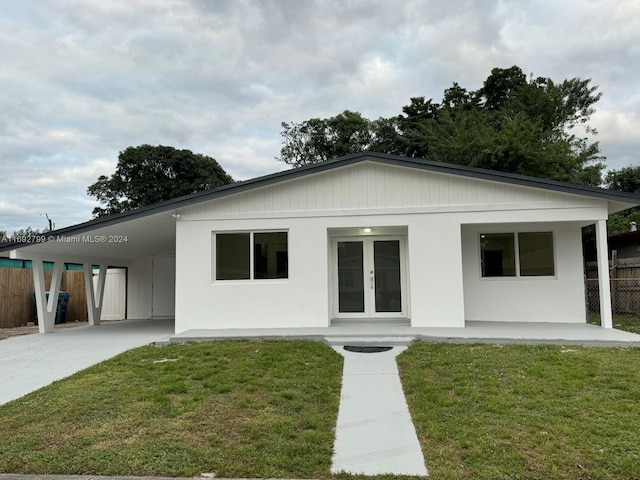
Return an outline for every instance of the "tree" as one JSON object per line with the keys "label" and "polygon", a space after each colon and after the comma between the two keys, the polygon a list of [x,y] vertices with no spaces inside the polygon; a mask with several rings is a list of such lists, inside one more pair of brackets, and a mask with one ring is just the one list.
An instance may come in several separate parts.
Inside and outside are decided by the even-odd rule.
{"label": "tree", "polygon": [[[598,143],[590,141],[588,136],[598,133],[588,123],[594,110],[593,105],[601,98],[596,87],[590,87],[590,80],[570,79],[557,84],[549,78],[538,78],[528,81],[519,67],[514,66],[508,69],[494,69],[478,91],[467,91],[456,83],[445,91],[442,103],[438,104],[423,97],[412,98],[410,105],[404,107],[398,123],[404,150],[398,153],[427,159],[596,186],[601,183],[602,159]],[[584,129],[582,137],[575,133],[580,126]]]}
{"label": "tree", "polygon": [[180,150],[167,146],[142,145],[137,147],[129,147],[120,153],[115,173],[111,177],[100,176],[96,182],[87,188],[88,194],[97,198],[104,207],[96,207],[93,211],[94,216],[101,217],[122,212],[231,183],[234,181],[213,158],[199,154],[195,154],[189,150]]}
{"label": "tree", "polygon": [[628,166],[618,170],[612,170],[608,172],[605,178],[605,184],[608,189],[619,191],[640,194],[640,166]]}
{"label": "tree", "polygon": [[8,237],[7,236],[6,231],[2,230],[0,230],[0,242],[7,241]]}
{"label": "tree", "polygon": [[281,123],[282,129],[283,145],[278,159],[295,167],[321,162],[337,157],[366,150],[387,151],[386,145],[391,144],[397,134],[395,129],[394,122],[388,119],[381,119],[374,121],[367,119],[358,112],[346,111],[328,119],[312,118],[301,123]]}
{"label": "tree", "polygon": [[[608,172],[605,178],[605,186],[612,190],[640,194],[640,166],[628,166],[618,170],[612,170]],[[619,213],[610,215],[607,223],[609,235],[614,235],[630,231],[630,223],[635,221],[638,226],[640,226],[640,207],[636,207]]]}
{"label": "tree", "polygon": [[575,78],[556,83],[549,78],[528,79],[518,66],[505,69],[495,68],[478,91],[470,91],[455,83],[444,91],[442,101],[438,103],[424,97],[413,97],[397,117],[372,121],[348,111],[325,120],[314,119],[298,124],[283,124],[285,141],[279,159],[295,166],[322,161],[348,153],[370,150],[438,161],[596,186],[600,185],[603,166],[598,143],[591,141],[590,136],[597,133],[589,124],[594,105],[601,96],[588,80]]}

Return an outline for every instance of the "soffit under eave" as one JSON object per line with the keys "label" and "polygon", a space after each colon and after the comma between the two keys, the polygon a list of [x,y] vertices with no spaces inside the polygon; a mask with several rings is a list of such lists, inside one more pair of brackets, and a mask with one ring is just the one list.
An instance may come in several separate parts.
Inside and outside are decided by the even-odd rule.
{"label": "soffit under eave", "polygon": [[608,201],[608,212],[610,215],[616,213],[633,208],[640,206],[636,203],[626,203],[622,202]]}

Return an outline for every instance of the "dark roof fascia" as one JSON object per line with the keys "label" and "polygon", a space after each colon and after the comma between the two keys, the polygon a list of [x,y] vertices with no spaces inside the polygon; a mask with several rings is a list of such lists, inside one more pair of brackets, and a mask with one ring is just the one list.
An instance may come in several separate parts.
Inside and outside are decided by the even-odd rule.
{"label": "dark roof fascia", "polygon": [[[462,176],[476,179],[517,185],[597,198],[612,201],[640,205],[640,195],[572,184],[545,179],[476,168],[401,156],[374,152],[361,152],[340,157],[320,163],[303,166],[188,195],[122,213],[96,219],[47,233],[47,235],[61,236],[80,233],[97,228],[102,228],[143,217],[164,213],[195,204],[228,196],[298,178],[356,164],[365,161],[370,161],[397,166],[432,171],[438,173]],[[32,245],[32,243],[14,242],[0,246],[0,252]]]}

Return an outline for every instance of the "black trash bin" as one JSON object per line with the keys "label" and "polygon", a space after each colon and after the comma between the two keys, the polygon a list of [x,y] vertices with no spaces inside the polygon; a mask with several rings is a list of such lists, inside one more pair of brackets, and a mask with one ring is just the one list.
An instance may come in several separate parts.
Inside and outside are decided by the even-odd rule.
{"label": "black trash bin", "polygon": [[[68,303],[71,295],[67,292],[59,292],[58,297],[55,320],[54,324],[62,324],[66,322]],[[34,320],[34,324],[38,326],[37,310],[36,315]],[[46,300],[48,303],[49,292],[45,292],[46,294]],[[35,299],[35,293],[34,295],[34,301]]]}

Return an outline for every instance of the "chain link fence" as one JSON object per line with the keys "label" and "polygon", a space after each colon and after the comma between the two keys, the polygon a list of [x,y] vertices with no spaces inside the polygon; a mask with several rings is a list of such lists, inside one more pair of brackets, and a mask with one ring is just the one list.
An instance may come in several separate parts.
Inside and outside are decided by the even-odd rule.
{"label": "chain link fence", "polygon": [[[640,278],[610,278],[612,311],[614,315],[634,317],[640,318]],[[598,279],[585,279],[585,298],[589,323],[599,323],[600,315],[600,301]]]}

